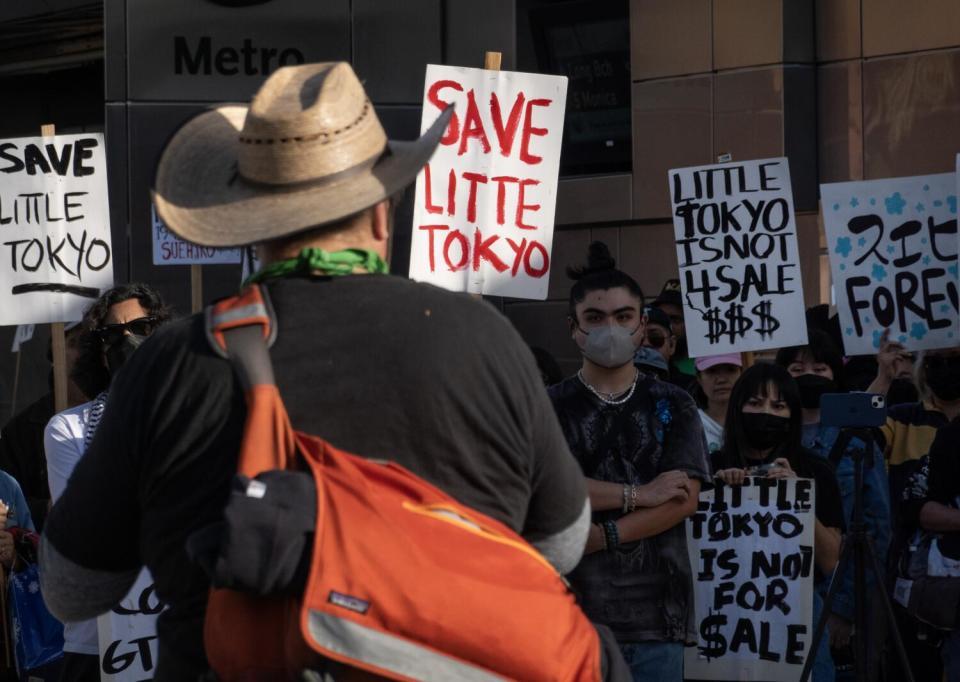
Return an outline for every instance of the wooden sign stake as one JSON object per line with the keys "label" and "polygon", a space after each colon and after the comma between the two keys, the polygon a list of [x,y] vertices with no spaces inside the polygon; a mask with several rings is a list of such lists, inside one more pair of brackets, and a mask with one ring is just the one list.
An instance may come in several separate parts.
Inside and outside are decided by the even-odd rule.
{"label": "wooden sign stake", "polygon": [[192,313],[197,313],[201,311],[203,307],[202,278],[202,267],[199,263],[190,265],[191,277],[191,307]]}
{"label": "wooden sign stake", "polygon": [[[66,352],[64,322],[51,323],[51,337],[54,377],[54,396],[55,412],[61,412],[67,408],[67,381]],[[56,133],[54,124],[43,124],[41,128],[41,137],[54,137]]]}

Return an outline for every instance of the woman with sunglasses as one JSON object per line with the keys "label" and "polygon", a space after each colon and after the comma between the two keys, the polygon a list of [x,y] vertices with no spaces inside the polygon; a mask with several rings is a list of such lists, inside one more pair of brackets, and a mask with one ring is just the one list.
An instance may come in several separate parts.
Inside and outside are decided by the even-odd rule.
{"label": "woman with sunglasses", "polygon": [[[146,284],[134,283],[114,287],[102,295],[84,314],[78,354],[71,377],[86,395],[95,395],[95,399],[55,415],[45,428],[44,439],[49,484],[53,503],[65,489],[71,473],[92,439],[106,404],[111,380],[141,343],[158,327],[171,318],[170,311],[156,290]],[[99,682],[99,655],[97,625],[96,620],[64,624],[64,656],[59,680],[75,682]]]}
{"label": "woman with sunglasses", "polygon": [[[815,486],[814,564],[816,568],[815,583],[822,592],[839,559],[841,533],[845,526],[839,486],[829,464],[801,446],[801,425],[802,407],[798,386],[786,369],[774,364],[761,362],[744,371],[732,390],[725,425],[725,441],[723,447],[711,457],[716,477],[728,485],[741,485],[747,476],[765,476],[769,478],[801,477],[814,479]],[[828,632],[821,641],[817,650],[811,679],[815,682],[831,682],[836,677],[830,652]],[[814,624],[822,608],[822,600],[819,594],[814,594]]]}
{"label": "woman with sunglasses", "polygon": [[689,392],[692,387],[690,377],[679,371],[672,361],[676,353],[677,347],[677,338],[673,333],[669,316],[661,309],[649,306],[644,309],[646,321],[645,333],[641,343],[642,347],[655,351],[662,356],[669,370],[667,378],[671,383]]}

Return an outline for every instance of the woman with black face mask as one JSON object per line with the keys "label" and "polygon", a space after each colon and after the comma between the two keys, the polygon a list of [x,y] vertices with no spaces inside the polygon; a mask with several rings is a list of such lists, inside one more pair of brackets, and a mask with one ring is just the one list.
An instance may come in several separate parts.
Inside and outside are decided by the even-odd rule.
{"label": "woman with black face mask", "polygon": [[[45,428],[44,441],[48,478],[53,502],[64,492],[73,469],[85,452],[95,433],[106,404],[112,379],[131,355],[154,330],[170,319],[170,312],[157,291],[145,284],[134,283],[117,286],[107,291],[88,308],[83,317],[78,357],[74,364],[72,378],[86,395],[96,396],[93,400],[68,409],[55,415]],[[59,680],[72,682],[94,682],[100,679],[97,621],[80,621],[65,624],[64,651]]]}
{"label": "woman with black face mask", "polygon": [[[747,476],[766,476],[772,478],[802,477],[814,479],[816,494],[814,539],[814,557],[818,590],[826,586],[839,558],[841,532],[845,527],[840,491],[832,469],[827,462],[802,447],[800,441],[802,408],[797,384],[784,368],[770,363],[758,363],[746,370],[733,387],[726,419],[724,446],[712,456],[716,478],[729,485],[740,485]],[[815,682],[829,682],[835,679],[834,664],[829,650],[829,628],[816,653],[812,677]],[[814,595],[814,623],[819,616],[823,601],[818,593]]]}
{"label": "woman with black face mask", "polygon": [[[854,502],[855,456],[864,451],[867,445],[858,439],[852,439],[841,452],[836,447],[842,429],[821,424],[820,401],[824,394],[841,392],[843,366],[841,354],[828,334],[816,329],[810,331],[808,345],[781,349],[776,355],[777,364],[787,369],[798,385],[802,410],[801,445],[832,464],[841,490],[845,522],[851,524]],[[872,466],[863,467],[864,519],[879,557],[886,556],[891,534],[891,519],[889,487],[882,450],[874,444]],[[844,650],[841,658],[849,659],[854,609],[854,572],[848,570],[833,602],[830,620],[831,647],[835,650]],[[885,635],[880,628],[874,628],[868,635],[868,652],[877,651]],[[870,655],[868,669],[868,679],[875,679],[879,673],[878,665],[879,657]],[[882,589],[882,583],[870,573],[868,590]],[[879,614],[870,622],[882,622]]]}

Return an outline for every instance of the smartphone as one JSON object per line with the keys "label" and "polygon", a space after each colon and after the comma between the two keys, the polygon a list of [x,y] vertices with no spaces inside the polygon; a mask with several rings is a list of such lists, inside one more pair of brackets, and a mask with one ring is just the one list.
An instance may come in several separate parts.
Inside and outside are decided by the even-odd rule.
{"label": "smartphone", "polygon": [[862,392],[853,392],[849,393],[836,393],[824,394],[821,399],[821,414],[820,423],[825,426],[842,427],[880,427],[885,423],[887,410],[884,396],[878,394]]}

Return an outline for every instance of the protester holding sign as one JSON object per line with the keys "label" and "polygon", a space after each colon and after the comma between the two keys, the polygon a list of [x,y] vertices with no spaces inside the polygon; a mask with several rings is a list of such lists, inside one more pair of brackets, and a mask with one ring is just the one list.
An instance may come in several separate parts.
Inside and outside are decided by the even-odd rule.
{"label": "protester holding sign", "polygon": [[[170,313],[157,292],[147,284],[128,284],[111,288],[91,305],[84,314],[82,352],[75,369],[80,380],[97,398],[54,415],[43,432],[51,499],[54,503],[62,494],[76,465],[80,460],[94,435],[106,405],[109,383],[132,353],[155,329],[170,319]],[[95,619],[64,623],[64,655],[60,679],[64,682],[97,682],[101,679],[97,627]]]}
{"label": "protester holding sign", "polygon": [[683,645],[695,641],[692,587],[683,520],[695,511],[700,486],[710,475],[696,406],[686,392],[637,370],[632,361],[645,331],[642,291],[632,278],[616,268],[605,244],[591,244],[587,267],[567,270],[576,283],[571,287],[568,319],[571,335],[584,357],[578,374],[548,389],[568,444],[586,476],[594,515],[585,557],[569,577],[589,617],[612,628],[635,680],[683,680]]}
{"label": "protester holding sign", "polygon": [[[814,560],[821,583],[833,572],[839,557],[841,532],[845,525],[840,491],[831,466],[801,446],[802,403],[799,389],[790,374],[780,366],[768,363],[757,363],[743,373],[732,391],[726,424],[724,447],[712,457],[716,477],[729,485],[742,484],[748,475],[764,475],[771,478],[795,477],[812,478],[816,485],[816,521],[814,529]],[[833,664],[829,649],[829,641],[825,636],[816,654],[813,679],[817,682],[834,679]],[[815,597],[814,623],[822,604],[819,597]]]}

